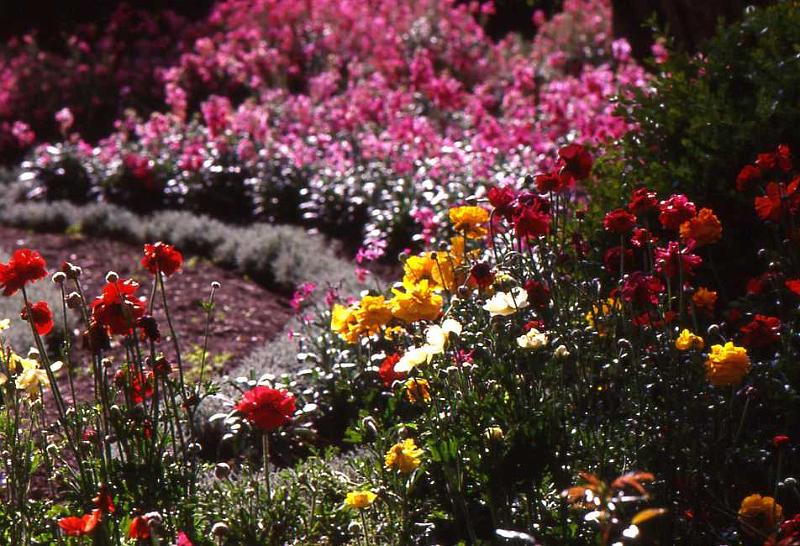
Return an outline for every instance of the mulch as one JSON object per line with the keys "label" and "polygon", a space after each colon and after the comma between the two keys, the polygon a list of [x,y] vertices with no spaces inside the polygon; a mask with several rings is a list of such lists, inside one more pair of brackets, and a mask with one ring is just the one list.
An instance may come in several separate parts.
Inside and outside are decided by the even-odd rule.
{"label": "mulch", "polygon": [[[273,292],[233,272],[222,269],[204,260],[186,255],[183,268],[166,281],[168,304],[183,356],[202,346],[206,322],[206,314],[201,305],[209,296],[212,280],[222,284],[215,294],[215,303],[208,341],[208,353],[220,363],[217,373],[222,373],[253,350],[282,332],[291,314],[288,298],[284,295]],[[122,279],[131,277],[142,285],[137,294],[149,298],[153,278],[141,265],[142,247],[110,240],[62,234],[35,233],[15,228],[0,226],[0,248],[10,253],[17,248],[26,247],[39,251],[45,258],[50,272],[55,272],[65,260],[82,267],[81,283],[88,300],[99,295],[108,271],[114,270]],[[162,338],[156,349],[173,358],[173,347],[159,297],[156,301],[155,312]],[[74,344],[73,361],[90,358],[89,353],[81,349],[79,331],[73,333]],[[58,318],[61,311],[53,310]]]}

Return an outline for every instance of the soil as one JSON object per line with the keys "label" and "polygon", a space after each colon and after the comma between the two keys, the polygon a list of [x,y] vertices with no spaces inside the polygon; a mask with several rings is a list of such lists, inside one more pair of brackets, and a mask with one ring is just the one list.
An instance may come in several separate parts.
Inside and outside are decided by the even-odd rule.
{"label": "soil", "polygon": [[[270,291],[259,285],[201,259],[185,255],[182,269],[165,281],[169,309],[185,362],[196,363],[204,337],[206,313],[200,304],[208,299],[212,280],[222,284],[215,294],[213,314],[209,329],[207,362],[213,363],[215,373],[223,373],[258,346],[263,344],[282,332],[291,312],[287,296]],[[23,246],[39,251],[47,261],[49,273],[57,271],[63,261],[69,261],[82,268],[81,281],[87,300],[99,295],[107,272],[112,269],[123,279],[131,277],[141,284],[137,295],[150,297],[153,277],[141,265],[142,247],[110,240],[60,234],[34,233],[15,228],[0,226],[0,248],[10,252]],[[170,359],[174,358],[173,345],[161,303],[161,298],[157,296],[154,313],[162,338],[156,347]],[[90,354],[81,348],[80,331],[72,331],[74,341],[73,362],[89,361]],[[61,310],[54,310],[57,317]]]}

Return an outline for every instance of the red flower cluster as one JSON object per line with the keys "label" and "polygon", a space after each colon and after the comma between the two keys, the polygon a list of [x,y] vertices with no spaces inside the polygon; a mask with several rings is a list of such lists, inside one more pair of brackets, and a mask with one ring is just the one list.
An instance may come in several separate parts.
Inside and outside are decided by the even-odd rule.
{"label": "red flower cluster", "polygon": [[168,277],[178,271],[182,265],[183,261],[183,255],[171,245],[161,242],[157,242],[156,244],[144,244],[144,256],[141,261],[142,266],[153,275],[156,275],[159,271]]}
{"label": "red flower cluster", "polygon": [[659,202],[656,192],[643,187],[633,190],[631,198],[628,204],[628,210],[632,213],[637,215],[642,215],[655,210],[658,208]]}
{"label": "red flower cluster", "polygon": [[677,241],[670,241],[666,247],[658,248],[655,249],[656,270],[661,273],[670,278],[678,276],[681,271],[684,278],[685,279],[693,275],[694,270],[702,264],[702,258],[692,253],[694,249],[694,245],[691,240],[683,249]]}
{"label": "red flower cluster", "polygon": [[257,386],[244,394],[242,398],[235,408],[243,415],[246,420],[262,431],[272,431],[283,425],[288,423],[295,410],[295,396],[282,389],[279,390],[264,386]]}
{"label": "red flower cluster", "polygon": [[379,375],[386,387],[390,387],[396,381],[404,378],[406,374],[395,372],[394,367],[402,356],[398,353],[393,353],[384,359],[379,369]]}
{"label": "red flower cluster", "polygon": [[748,347],[763,347],[779,341],[780,335],[781,321],[776,317],[768,316],[757,314],[751,322],[740,328],[740,331],[743,335],[742,344]]}
{"label": "red flower cluster", "polygon": [[[53,314],[46,301],[39,301],[30,305],[32,322],[36,330],[39,335],[45,335],[51,332],[54,326]],[[27,308],[23,307],[20,314],[21,319],[27,321],[28,317]]]}
{"label": "red flower cluster", "polygon": [[640,271],[636,271],[626,277],[623,284],[621,291],[622,298],[626,301],[635,305],[642,306],[649,304],[654,305],[658,305],[658,296],[664,291],[664,285],[657,277],[646,274]]}
{"label": "red flower cluster", "polygon": [[131,279],[106,283],[100,295],[91,303],[92,319],[98,324],[106,328],[110,335],[127,335],[131,333],[139,318],[145,314],[145,305],[143,300],[134,296],[140,285]]}
{"label": "red flower cluster", "polygon": [[663,228],[670,230],[678,230],[681,224],[693,218],[696,214],[696,208],[694,203],[688,200],[686,196],[682,194],[675,194],[659,203],[659,220]]}
{"label": "red flower cluster", "polygon": [[26,248],[15,250],[8,263],[4,264],[0,263],[0,287],[2,287],[4,296],[11,296],[26,285],[37,281],[47,276],[46,263],[40,253]]}
{"label": "red flower cluster", "polygon": [[637,220],[635,215],[623,209],[617,209],[606,213],[603,224],[606,231],[619,235],[625,235],[631,232],[635,226]]}
{"label": "red flower cluster", "polygon": [[791,152],[787,145],[779,145],[775,152],[763,153],[759,154],[754,164],[749,164],[743,167],[736,178],[736,189],[740,192],[747,192],[766,180],[770,180],[764,188],[763,194],[755,197],[754,202],[755,211],[760,219],[777,223],[784,219],[785,214],[795,215],[800,209],[800,176],[796,176],[790,179],[789,173],[793,167]]}

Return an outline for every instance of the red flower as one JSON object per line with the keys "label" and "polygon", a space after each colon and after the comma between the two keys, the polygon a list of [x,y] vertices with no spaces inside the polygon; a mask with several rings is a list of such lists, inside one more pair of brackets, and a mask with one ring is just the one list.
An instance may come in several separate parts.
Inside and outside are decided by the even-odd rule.
{"label": "red flower", "polygon": [[390,387],[396,381],[404,378],[406,374],[394,372],[394,367],[402,356],[398,353],[394,353],[394,354],[387,356],[383,361],[379,369],[379,374],[385,386]]}
{"label": "red flower", "polygon": [[137,540],[148,540],[150,537],[150,530],[147,518],[143,516],[135,516],[131,522],[128,529],[128,537]]}
{"label": "red flower", "polygon": [[774,448],[780,448],[789,443],[790,441],[790,437],[786,435],[777,435],[772,438],[771,443]]}
{"label": "red flower", "polygon": [[488,198],[491,204],[495,209],[496,213],[509,218],[513,211],[513,203],[516,198],[515,192],[510,187],[491,187],[488,191]]}
{"label": "red flower", "polygon": [[563,173],[551,172],[549,173],[540,174],[535,177],[536,186],[539,192],[545,193],[553,191],[558,192],[570,187],[574,181],[569,173]]}
{"label": "red flower", "polygon": [[159,271],[168,277],[180,269],[183,261],[183,255],[171,245],[161,242],[157,242],[156,244],[144,244],[144,256],[141,262],[142,266],[153,275],[157,274]]}
{"label": "red flower", "polygon": [[[54,326],[53,314],[46,301],[39,301],[30,305],[33,325],[39,335],[45,335],[51,332]],[[20,314],[21,319],[28,321],[27,308],[23,307]]]}
{"label": "red flower", "polygon": [[92,318],[99,324],[106,328],[110,335],[125,335],[130,334],[138,319],[144,315],[145,306],[143,301],[134,297],[135,292],[139,289],[139,284],[130,279],[106,283],[100,296],[96,297],[91,305],[92,311]]}
{"label": "red flower", "polygon": [[69,516],[58,519],[58,524],[66,536],[83,536],[91,534],[101,520],[101,512],[98,508],[89,513],[82,516]]}
{"label": "red flower", "polygon": [[469,283],[482,289],[485,289],[492,285],[495,279],[495,276],[490,265],[483,262],[478,262],[470,268]]}
{"label": "red flower", "polygon": [[738,173],[736,181],[736,189],[740,192],[744,192],[748,190],[758,182],[761,180],[762,174],[761,170],[757,167],[752,165],[747,165]]}
{"label": "red flower", "polygon": [[525,282],[524,288],[527,293],[528,299],[531,304],[537,307],[545,307],[550,302],[550,291],[548,285],[543,282],[532,279]]}
{"label": "red flower", "polygon": [[634,255],[632,250],[628,248],[624,248],[624,257],[622,257],[622,248],[619,246],[609,248],[605,253],[603,260],[607,272],[615,277],[620,274],[620,267],[622,266],[623,272],[628,271],[633,268],[634,260]]}
{"label": "red flower", "polygon": [[796,178],[787,185],[770,182],[766,187],[766,195],[755,197],[754,204],[757,215],[763,220],[768,220],[774,222],[779,222],[784,212],[787,211],[793,214],[797,212],[798,206],[800,206],[800,193],[797,192],[800,185],[800,181]]}
{"label": "red flower", "polygon": [[659,211],[660,209],[659,221],[665,229],[678,230],[681,224],[697,215],[694,203],[690,202],[686,196],[682,194],[674,194],[667,199],[659,203]]}
{"label": "red flower", "polygon": [[15,251],[7,264],[0,263],[0,287],[3,287],[3,296],[10,296],[14,294],[25,285],[34,282],[43,278],[47,275],[46,267],[46,263],[43,257],[37,252],[26,248],[22,248]]}
{"label": "red flower", "polygon": [[137,371],[131,367],[127,366],[117,370],[114,376],[115,384],[122,389],[127,389],[131,400],[135,404],[142,404],[146,398],[150,398],[153,394],[154,390],[154,373],[150,370]]}
{"label": "red flower", "polygon": [[236,406],[236,410],[243,414],[245,419],[263,431],[271,431],[289,422],[290,418],[295,410],[295,397],[285,390],[280,390],[262,386],[257,386],[244,394],[241,400]]}
{"label": "red flower", "polygon": [[793,293],[798,296],[800,296],[800,279],[790,279],[785,281],[785,285],[787,289],[789,289]]}
{"label": "red flower", "polygon": [[521,201],[519,207],[514,214],[513,221],[515,232],[517,237],[526,239],[538,237],[549,233],[551,218],[549,212],[549,204],[545,201],[535,197],[527,196],[524,203]]}
{"label": "red flower", "polygon": [[643,248],[649,245],[653,245],[658,242],[658,238],[654,237],[647,229],[643,228],[635,228],[633,232],[630,240],[632,245],[637,248]]}
{"label": "red flower", "polygon": [[630,232],[636,224],[636,216],[623,209],[617,209],[606,213],[603,224],[606,231],[613,233],[613,234],[624,235]]}
{"label": "red flower", "polygon": [[779,341],[781,324],[780,320],[774,317],[757,314],[750,323],[740,328],[740,331],[743,335],[742,344],[748,347],[763,347]]}
{"label": "red flower", "polygon": [[658,305],[658,295],[664,291],[664,284],[656,277],[651,275],[647,275],[640,271],[636,271],[628,276],[625,280],[621,292],[622,298],[626,301],[636,305],[643,306],[649,304]]}
{"label": "red flower", "polygon": [[684,248],[680,248],[679,242],[672,241],[665,247],[655,249],[656,270],[661,273],[670,278],[676,277],[681,269],[684,279],[690,277],[698,266],[702,264],[702,258],[691,253],[694,249],[694,244],[690,241]]}
{"label": "red flower", "polygon": [[565,171],[571,175],[577,180],[582,180],[588,177],[591,171],[593,161],[591,156],[587,150],[582,146],[578,144],[570,144],[563,147],[557,152]]}
{"label": "red flower", "polygon": [[632,214],[641,215],[656,209],[658,206],[658,200],[656,192],[655,192],[643,187],[633,190],[631,198],[628,204],[628,209]]}
{"label": "red flower", "polygon": [[104,513],[113,514],[116,509],[111,496],[108,491],[106,486],[101,486],[97,495],[92,500],[96,507]]}

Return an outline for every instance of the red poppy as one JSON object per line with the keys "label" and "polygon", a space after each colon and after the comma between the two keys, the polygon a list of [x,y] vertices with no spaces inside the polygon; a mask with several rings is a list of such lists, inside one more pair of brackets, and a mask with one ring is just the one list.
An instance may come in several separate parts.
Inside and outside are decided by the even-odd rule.
{"label": "red poppy", "polygon": [[660,210],[659,220],[661,224],[665,229],[678,230],[681,224],[693,218],[696,214],[696,209],[695,204],[688,200],[686,196],[682,194],[673,194],[666,200],[659,202],[659,212]]}
{"label": "red poppy", "polygon": [[96,507],[104,513],[113,514],[116,509],[112,497],[108,491],[107,486],[101,485],[97,495],[92,500]]}
{"label": "red poppy", "polygon": [[402,356],[398,353],[394,353],[386,357],[383,361],[379,369],[379,375],[386,387],[390,387],[396,381],[404,378],[406,374],[395,372],[394,367]]}
{"label": "red poppy", "polygon": [[742,344],[748,347],[763,347],[779,341],[781,324],[780,320],[775,317],[757,314],[751,322],[740,328],[740,331],[743,335]]}
{"label": "red poppy", "polygon": [[537,307],[543,307],[549,304],[550,300],[550,291],[548,285],[544,282],[531,279],[525,282],[524,287],[525,291],[527,292],[528,300],[531,304]]}
{"label": "red poppy", "polygon": [[25,285],[31,283],[35,282],[47,276],[46,263],[40,253],[26,248],[15,250],[7,264],[0,263],[0,287],[3,287],[3,296],[10,296],[14,294]]}
{"label": "red poppy", "polygon": [[568,188],[575,182],[569,173],[550,172],[537,175],[535,179],[536,186],[539,192],[545,193],[553,191],[558,192]]}
{"label": "red poppy", "polygon": [[241,400],[236,406],[236,410],[243,414],[245,419],[262,431],[271,431],[289,422],[290,418],[295,410],[295,397],[284,389],[279,390],[264,386],[257,386],[244,394]]}
{"label": "red poppy", "polygon": [[736,189],[740,192],[744,192],[748,190],[761,180],[762,174],[761,170],[757,167],[753,165],[747,165],[738,173],[736,181]]}
{"label": "red poppy", "polygon": [[98,508],[89,513],[82,516],[69,516],[58,519],[58,524],[66,536],[83,536],[91,534],[101,520],[101,512]]}
{"label": "red poppy", "polygon": [[551,218],[549,212],[549,205],[546,201],[536,198],[528,198],[525,203],[521,202],[519,207],[514,214],[513,221],[515,232],[517,237],[526,239],[535,238],[549,233]]}
{"label": "red poppy", "polygon": [[510,217],[513,211],[513,203],[516,198],[515,192],[510,187],[492,187],[486,192],[490,203],[495,209],[498,214],[506,217]]}
{"label": "red poppy", "polygon": [[633,246],[637,248],[643,248],[649,245],[654,245],[658,242],[658,238],[653,236],[651,232],[644,228],[635,228],[632,233],[630,241]]}
{"label": "red poppy", "polygon": [[540,331],[545,331],[545,323],[541,320],[533,320],[529,321],[523,325],[523,331],[528,332],[533,329]]}
{"label": "red poppy", "polygon": [[[30,305],[32,321],[36,330],[39,335],[45,335],[51,332],[54,326],[53,314],[46,301],[39,301]],[[20,314],[22,320],[28,320],[27,308],[23,307]]]}
{"label": "red poppy", "polygon": [[484,262],[478,262],[470,268],[469,281],[470,285],[485,289],[492,285],[495,279],[495,276],[490,265]]}
{"label": "red poppy", "polygon": [[603,223],[605,230],[613,234],[624,235],[630,232],[636,224],[636,216],[623,209],[617,209],[606,213]]}
{"label": "red poppy", "polygon": [[670,241],[666,247],[655,248],[655,253],[656,270],[661,273],[670,278],[676,277],[681,270],[684,278],[690,277],[694,272],[694,270],[702,264],[702,257],[691,253],[694,249],[694,245],[691,240],[685,247],[681,248],[678,242],[674,241]]}
{"label": "red poppy", "polygon": [[570,144],[563,147],[558,151],[558,155],[565,171],[573,176],[577,180],[582,180],[588,177],[591,171],[593,162],[592,157],[584,147],[578,144]]}
{"label": "red poppy", "polygon": [[778,448],[782,447],[790,442],[790,437],[786,435],[777,435],[772,438],[771,443],[773,447]]}
{"label": "red poppy", "polygon": [[128,390],[131,400],[135,404],[142,404],[146,398],[150,398],[153,394],[154,390],[154,373],[150,370],[137,371],[130,367],[122,367],[114,375],[114,379],[115,383],[119,388]]}
{"label": "red poppy", "polygon": [[626,301],[636,305],[643,306],[649,304],[658,305],[658,296],[664,291],[664,284],[656,277],[651,275],[647,275],[640,271],[636,271],[628,276],[625,280],[621,292],[622,298]]}
{"label": "red poppy", "polygon": [[651,211],[657,209],[659,203],[656,192],[643,187],[633,190],[628,206],[628,210],[632,213],[637,215],[641,215]]}
{"label": "red poppy", "polygon": [[152,274],[156,275],[159,271],[169,277],[181,268],[183,261],[183,255],[171,245],[161,242],[157,242],[156,244],[144,244],[144,256],[141,262],[142,266]]}
{"label": "red poppy", "polygon": [[137,540],[146,540],[150,538],[150,530],[147,518],[143,516],[135,516],[131,522],[128,529],[128,537]]}
{"label": "red poppy", "polygon": [[113,283],[109,282],[104,286],[101,296],[96,297],[91,305],[92,311],[92,318],[107,329],[110,335],[126,335],[132,332],[132,326],[136,324],[137,320],[144,315],[145,309],[144,301],[134,296],[140,285],[131,279],[117,281]]}

